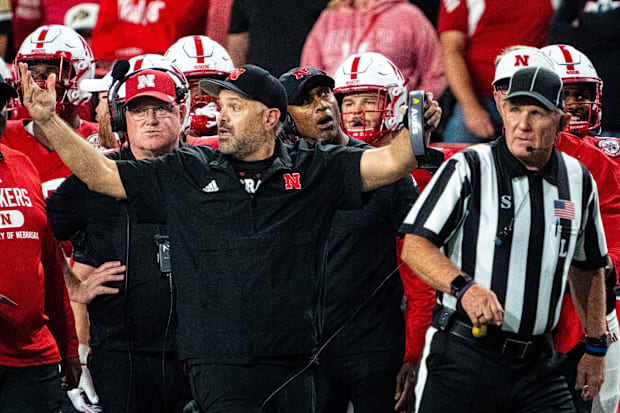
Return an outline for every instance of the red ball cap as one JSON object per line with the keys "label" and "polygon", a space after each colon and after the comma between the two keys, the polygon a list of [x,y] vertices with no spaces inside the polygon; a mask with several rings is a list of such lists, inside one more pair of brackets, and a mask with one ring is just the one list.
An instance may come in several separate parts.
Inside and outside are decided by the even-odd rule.
{"label": "red ball cap", "polygon": [[127,103],[136,98],[144,96],[148,96],[156,98],[165,102],[170,103],[176,100],[176,86],[174,81],[169,73],[160,70],[146,69],[137,72],[129,77],[126,82],[126,101]]}

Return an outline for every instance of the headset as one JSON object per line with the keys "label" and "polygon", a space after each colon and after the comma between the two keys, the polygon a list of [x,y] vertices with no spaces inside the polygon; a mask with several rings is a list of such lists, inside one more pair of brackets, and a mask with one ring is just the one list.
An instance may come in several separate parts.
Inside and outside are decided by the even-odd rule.
{"label": "headset", "polygon": [[[130,68],[130,62],[126,59],[121,59],[113,66],[112,73],[113,82],[108,91],[108,104],[110,112],[110,119],[112,131],[122,133],[127,133],[127,128],[126,115],[125,111],[126,107],[125,98],[119,97],[119,91],[121,87],[127,80],[130,77],[145,70],[155,70],[169,73],[175,76],[181,86],[177,84],[175,88],[176,97],[175,102],[180,105],[187,97],[189,93],[186,80],[180,75],[174,71],[166,68],[152,67],[141,69],[127,74]],[[123,136],[120,141],[124,143],[126,136]]]}

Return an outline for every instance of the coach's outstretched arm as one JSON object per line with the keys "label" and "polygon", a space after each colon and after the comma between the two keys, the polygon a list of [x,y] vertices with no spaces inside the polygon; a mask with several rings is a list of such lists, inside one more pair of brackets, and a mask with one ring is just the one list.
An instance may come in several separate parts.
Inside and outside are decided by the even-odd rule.
{"label": "coach's outstretched arm", "polygon": [[46,79],[46,89],[41,89],[34,81],[26,64],[20,62],[19,67],[22,80],[23,90],[23,103],[28,110],[33,120],[45,134],[54,149],[71,171],[83,181],[91,190],[109,195],[118,198],[126,198],[126,194],[115,162],[105,157],[95,149],[84,139],[78,135],[55,113],[56,97],[55,84],[57,75],[53,74]]}
{"label": "coach's outstretched arm", "polygon": [[[362,187],[363,191],[368,191],[393,182],[405,176],[417,167],[418,163],[414,155],[410,140],[409,129],[403,128],[395,138],[390,145],[383,147],[365,151],[361,159],[360,171],[362,180]],[[432,130],[436,128],[441,117],[441,109],[436,101],[434,101],[432,93],[427,93],[425,99],[425,111],[424,116],[427,127],[425,131],[425,141],[428,142]]]}

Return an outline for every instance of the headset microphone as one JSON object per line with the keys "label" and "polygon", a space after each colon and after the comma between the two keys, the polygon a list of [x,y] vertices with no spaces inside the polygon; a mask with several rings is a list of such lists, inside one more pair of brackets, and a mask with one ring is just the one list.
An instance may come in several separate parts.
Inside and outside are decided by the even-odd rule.
{"label": "headset microphone", "polygon": [[534,152],[534,148],[531,146],[527,146],[526,149],[526,151],[530,153]]}
{"label": "headset microphone", "polygon": [[119,59],[115,64],[112,69],[111,75],[113,79],[114,82],[119,81],[123,79],[129,70],[130,68],[130,64],[128,60],[126,59]]}

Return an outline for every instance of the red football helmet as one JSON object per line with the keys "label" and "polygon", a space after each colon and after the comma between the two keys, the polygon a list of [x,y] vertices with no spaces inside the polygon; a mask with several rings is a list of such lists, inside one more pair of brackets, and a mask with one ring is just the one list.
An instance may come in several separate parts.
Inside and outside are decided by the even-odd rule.
{"label": "red football helmet", "polygon": [[[555,70],[562,79],[566,94],[566,111],[572,114],[569,129],[571,133],[581,136],[589,134],[598,134],[601,128],[602,106],[602,89],[603,83],[591,62],[586,55],[569,45],[551,45],[540,49],[550,57],[554,64]],[[582,93],[578,96],[572,97],[568,85],[576,85]]]}
{"label": "red football helmet", "polygon": [[[40,27],[26,37],[17,53],[14,64],[16,69],[16,83],[20,97],[22,88],[20,73],[18,69],[18,63],[27,63],[31,68],[37,64],[43,63],[58,65],[59,69],[57,80],[57,101],[60,106],[57,110],[61,110],[63,105],[68,104],[79,105],[90,100],[91,94],[80,90],[79,83],[85,79],[93,78],[95,73],[95,61],[91,49],[83,38],[71,28],[60,25],[47,25]],[[36,83],[45,88],[45,79],[38,79]]]}
{"label": "red football helmet", "polygon": [[[402,125],[403,116],[399,109],[401,105],[406,104],[407,94],[404,77],[401,72],[389,59],[378,53],[367,52],[350,56],[336,71],[334,75],[335,84],[334,93],[342,105],[343,99],[349,94],[359,92],[371,92],[377,94],[376,104],[373,109],[356,109],[350,110],[341,106],[343,128],[347,134],[373,145],[377,144],[386,133],[395,131]],[[359,118],[355,125],[346,126],[344,118]],[[379,116],[377,122],[368,121],[374,114]]]}
{"label": "red football helmet", "polygon": [[235,69],[230,57],[223,47],[208,37],[195,35],[181,38],[166,51],[165,56],[181,70],[188,80],[190,87],[191,102],[190,113],[190,133],[199,136],[212,136],[217,134],[217,122],[219,115],[219,109],[217,105],[217,99],[211,96],[203,94],[200,90],[198,83],[201,79],[208,78],[224,79]]}

